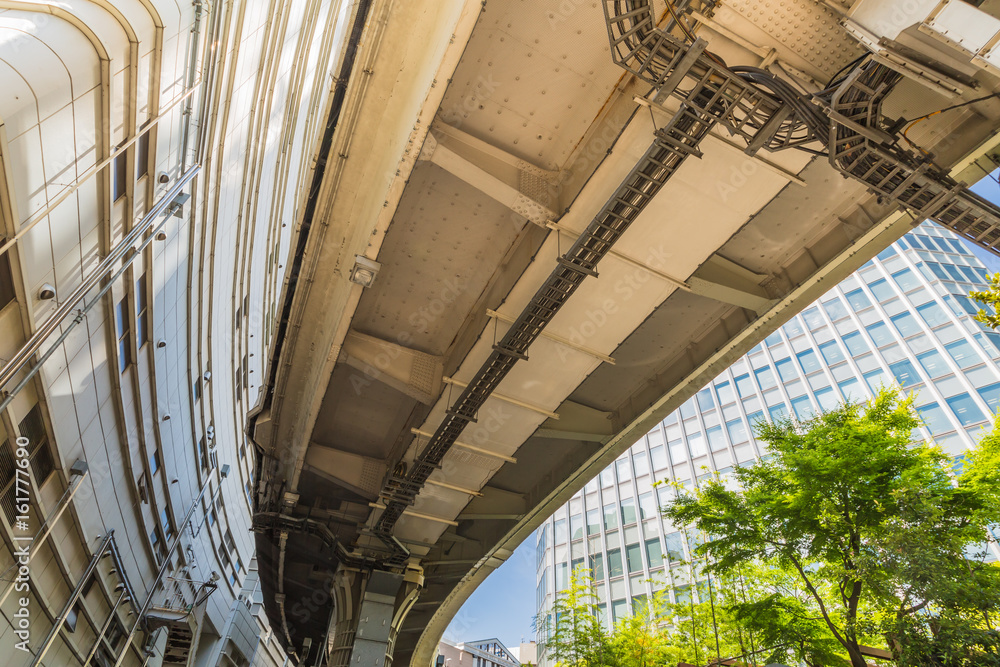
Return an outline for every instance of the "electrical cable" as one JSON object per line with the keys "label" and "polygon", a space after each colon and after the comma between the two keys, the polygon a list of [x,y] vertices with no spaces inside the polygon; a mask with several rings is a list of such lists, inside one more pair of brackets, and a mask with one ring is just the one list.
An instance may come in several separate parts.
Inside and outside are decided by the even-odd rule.
{"label": "electrical cable", "polygon": [[940,109],[916,118],[901,121],[907,124],[906,128],[902,131],[902,136],[906,141],[926,155],[929,153],[915,144],[908,138],[908,132],[917,124],[942,113],[994,98],[1000,97],[1000,92],[995,92],[988,95]]}

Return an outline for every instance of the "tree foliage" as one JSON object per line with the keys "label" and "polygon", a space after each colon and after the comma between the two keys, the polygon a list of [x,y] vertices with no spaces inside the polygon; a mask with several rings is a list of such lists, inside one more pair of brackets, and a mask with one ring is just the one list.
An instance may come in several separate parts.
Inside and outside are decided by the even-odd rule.
{"label": "tree foliage", "polygon": [[986,290],[970,292],[970,297],[973,299],[991,307],[997,314],[991,315],[986,309],[980,309],[975,317],[976,320],[994,329],[1000,328],[1000,272],[987,276],[989,281],[988,286]]}
{"label": "tree foliage", "polygon": [[889,649],[899,667],[1000,667],[1000,568],[983,562],[980,554],[988,527],[1000,524],[1000,423],[963,457],[953,461],[933,445],[913,443],[918,420],[909,400],[884,389],[869,404],[848,404],[803,422],[758,423],[755,435],[768,446],[769,456],[750,467],[736,467],[733,479],[704,482],[694,493],[684,492],[663,511],[674,524],[699,530],[698,558],[686,572],[698,585],[664,589],[608,631],[587,570],[574,572],[570,588],[557,596],[547,649],[559,664],[574,666],[650,667],[681,662],[706,665],[732,657],[747,665],[798,664],[810,667],[864,667],[863,645]]}
{"label": "tree foliage", "polygon": [[954,479],[950,460],[936,447],[910,442],[918,422],[909,400],[884,389],[869,404],[847,404],[801,424],[790,421],[757,425],[757,438],[766,442],[772,456],[754,466],[735,470],[738,492],[717,481],[703,484],[695,494],[683,494],[666,509],[666,516],[679,525],[693,524],[711,537],[699,549],[708,559],[707,571],[726,576],[753,562],[770,571],[791,573],[807,595],[792,595],[781,591],[735,608],[739,618],[771,633],[770,641],[797,641],[829,660],[830,644],[820,639],[832,637],[854,667],[867,664],[859,646],[871,641],[887,644],[903,665],[994,665],[998,640],[990,614],[1000,610],[1000,570],[964,557],[968,549],[983,542],[987,526],[1000,520],[997,485],[1000,435],[989,435],[967,458],[963,473]]}

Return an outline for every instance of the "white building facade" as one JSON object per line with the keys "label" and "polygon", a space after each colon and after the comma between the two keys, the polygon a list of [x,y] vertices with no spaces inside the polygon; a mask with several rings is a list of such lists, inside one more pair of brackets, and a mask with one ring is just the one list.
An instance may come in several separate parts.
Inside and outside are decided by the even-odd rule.
{"label": "white building facade", "polygon": [[[653,486],[656,481],[676,482],[688,488],[716,473],[725,475],[736,465],[751,464],[767,452],[753,437],[751,425],[758,420],[793,416],[801,420],[846,400],[866,400],[881,386],[897,385],[916,394],[915,406],[923,421],[922,434],[957,457],[976,441],[1000,403],[1000,335],[972,320],[980,306],[967,298],[968,292],[986,287],[987,268],[957,236],[931,223],[923,223],[776,331],[658,425],[549,518],[537,532],[537,603],[539,626],[550,616],[555,593],[567,587],[571,572],[580,566],[590,567],[607,624],[631,615],[636,603],[669,586],[680,596],[692,588],[691,552],[694,535],[665,521],[657,512],[673,495],[670,485]],[[546,664],[543,635],[538,636],[540,664]],[[990,543],[987,558],[1000,557],[995,540]]]}
{"label": "white building facade", "polygon": [[255,549],[251,518],[255,451],[244,435],[246,412],[256,400],[297,212],[305,199],[332,96],[333,77],[356,3],[338,0],[179,2],[156,0],[71,0],[56,4],[29,1],[0,6],[0,541],[0,647],[5,665],[152,665],[283,665],[287,658],[270,636],[251,563]]}

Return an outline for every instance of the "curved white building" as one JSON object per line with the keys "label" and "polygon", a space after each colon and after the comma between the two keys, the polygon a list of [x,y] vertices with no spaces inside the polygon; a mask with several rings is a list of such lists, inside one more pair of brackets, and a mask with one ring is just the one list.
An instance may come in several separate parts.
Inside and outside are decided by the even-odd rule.
{"label": "curved white building", "polygon": [[163,0],[73,0],[63,3],[18,0],[0,3],[0,386],[0,600],[0,645],[3,665],[235,665],[284,663],[260,606],[250,519],[256,453],[243,435],[247,407],[255,401],[286,255],[331,96],[331,76],[342,54],[353,2],[167,2]]}

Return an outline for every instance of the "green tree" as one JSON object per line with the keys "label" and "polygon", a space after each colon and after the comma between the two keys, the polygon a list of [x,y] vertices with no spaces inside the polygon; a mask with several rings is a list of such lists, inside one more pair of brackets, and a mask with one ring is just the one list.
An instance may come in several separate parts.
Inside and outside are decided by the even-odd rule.
{"label": "green tree", "polygon": [[980,308],[974,319],[994,329],[1000,328],[1000,273],[996,273],[988,276],[989,283],[987,289],[982,291],[974,291],[970,292],[970,297],[975,300],[992,308],[997,314],[992,315],[984,309]]}
{"label": "green tree", "polygon": [[611,664],[611,647],[609,635],[604,625],[590,572],[581,566],[572,573],[569,587],[565,590],[557,592],[552,611],[553,616],[546,629],[546,649],[558,664],[576,667],[586,667]]}
{"label": "green tree", "polygon": [[[905,664],[923,664],[906,657],[902,644],[917,645],[916,653],[937,652],[954,658],[938,659],[937,665],[970,665],[989,650],[996,636],[989,615],[1000,608],[998,570],[963,558],[967,548],[983,541],[987,526],[1000,520],[996,486],[1000,435],[985,439],[968,458],[963,475],[953,480],[949,459],[936,447],[910,442],[918,421],[909,399],[901,399],[895,391],[883,390],[869,403],[845,405],[800,424],[789,420],[756,426],[757,438],[767,443],[771,456],[755,466],[735,469],[737,491],[717,481],[704,483],[695,494],[682,494],[666,508],[666,516],[679,526],[693,524],[711,537],[698,550],[708,557],[707,571],[729,576],[750,562],[772,571],[790,573],[804,594],[795,596],[776,586],[773,594],[729,607],[744,627],[753,628],[770,642],[800,642],[803,660],[828,660],[832,647],[842,650],[853,667],[867,665],[859,646],[881,636]],[[933,643],[942,641],[940,622],[960,632],[951,632],[947,651]]]}

